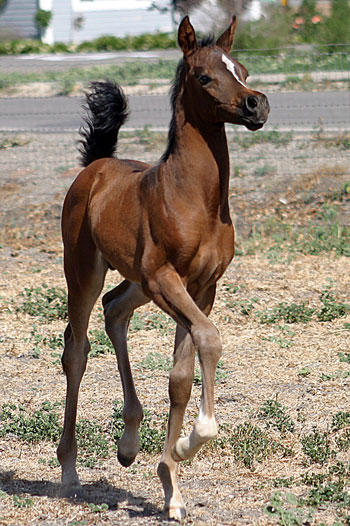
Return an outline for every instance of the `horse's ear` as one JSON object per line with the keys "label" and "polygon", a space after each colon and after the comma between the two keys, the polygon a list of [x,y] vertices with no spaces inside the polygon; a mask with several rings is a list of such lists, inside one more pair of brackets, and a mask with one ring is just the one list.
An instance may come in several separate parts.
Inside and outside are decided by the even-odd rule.
{"label": "horse's ear", "polygon": [[230,25],[226,31],[219,37],[216,43],[216,45],[222,48],[226,53],[230,53],[231,51],[234,39],[234,36],[237,24],[237,16],[233,15],[231,24]]}
{"label": "horse's ear", "polygon": [[186,16],[180,24],[178,31],[178,41],[179,45],[185,56],[190,55],[194,51],[197,46],[196,35],[193,27],[191,24],[188,16]]}

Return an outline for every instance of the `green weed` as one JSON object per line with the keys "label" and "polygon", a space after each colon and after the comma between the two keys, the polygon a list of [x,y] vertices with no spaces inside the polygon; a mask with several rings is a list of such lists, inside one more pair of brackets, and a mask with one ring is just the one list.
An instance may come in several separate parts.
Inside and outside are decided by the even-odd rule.
{"label": "green weed", "polygon": [[[343,186],[338,190],[334,190],[330,191],[327,197],[330,201],[333,201],[342,202],[350,199],[350,182],[347,182],[343,184]],[[349,142],[350,144],[350,139]]]}
{"label": "green weed", "polygon": [[301,438],[302,449],[307,458],[307,463],[318,463],[322,465],[328,462],[334,455],[334,451],[332,451],[330,445],[330,441],[327,433],[321,432],[316,429],[314,429],[312,433],[306,435]]}
{"label": "green weed", "polygon": [[148,313],[140,315],[140,314],[136,312],[131,319],[129,329],[130,327],[130,331],[147,330],[151,330],[155,329],[159,330],[162,334],[175,329],[175,322],[167,315],[161,312],[157,313]]}
{"label": "green weed", "polygon": [[106,354],[114,353],[114,348],[111,341],[106,333],[104,329],[94,329],[89,332],[89,337],[91,349],[89,353],[89,357],[95,357]]}
{"label": "green weed", "polygon": [[289,304],[285,302],[281,302],[276,307],[267,310],[263,312],[257,312],[257,315],[260,322],[264,324],[273,324],[277,322],[282,321],[289,324],[298,323],[306,323],[310,321],[314,312],[314,308],[307,307],[305,303],[298,304],[293,302],[294,303]]}
{"label": "green weed", "polygon": [[311,223],[301,226],[284,223],[276,217],[270,218],[263,223],[253,225],[252,233],[248,239],[243,242],[242,249],[242,253],[250,255],[260,252],[265,253],[268,258],[273,261],[285,257],[295,257],[296,254],[317,255],[330,252],[335,255],[350,256],[350,227],[346,225],[341,225],[334,216],[335,209],[323,209],[319,219],[319,223]]}
{"label": "green weed", "polygon": [[267,427],[271,427],[278,430],[282,433],[289,432],[294,432],[295,428],[295,423],[291,418],[286,412],[286,408],[280,403],[276,400],[270,399],[263,404],[258,413],[258,417],[266,423]]}
{"label": "green weed", "polygon": [[76,84],[75,80],[71,77],[68,75],[61,78],[59,84],[57,95],[62,96],[66,96],[70,95],[73,91],[76,85]]}
{"label": "green weed", "polygon": [[259,167],[255,168],[252,175],[256,177],[263,177],[269,175],[274,175],[276,172],[276,167],[266,163],[265,164]]}
{"label": "green weed", "polygon": [[20,508],[28,508],[32,507],[33,503],[34,503],[34,499],[27,497],[22,497],[15,495],[13,495],[13,503],[15,507]]}
{"label": "green weed", "polygon": [[144,146],[146,151],[151,151],[155,148],[159,148],[161,146],[165,146],[166,142],[166,134],[154,131],[153,131],[149,125],[147,125],[141,130],[136,130],[133,134],[133,138],[136,138],[138,143]]}
{"label": "green weed", "polygon": [[345,354],[341,352],[338,353],[338,354],[340,362],[341,362],[345,363],[350,364],[350,353],[347,353]]}
{"label": "green weed", "polygon": [[295,482],[295,478],[292,476],[290,477],[279,477],[273,480],[273,486],[277,488],[278,487],[288,487],[292,486]]}
{"label": "green weed", "polygon": [[15,311],[24,313],[37,318],[41,320],[50,321],[57,319],[67,319],[67,294],[64,288],[56,287],[50,287],[46,284],[42,284],[44,285],[33,288],[25,288],[24,292],[20,294],[22,301],[17,307]]}
{"label": "green weed", "polygon": [[[282,321],[289,324],[298,323],[306,323],[312,320],[313,316],[315,315],[319,322],[328,321],[332,321],[337,318],[346,316],[350,311],[350,305],[342,302],[337,302],[334,293],[330,288],[332,284],[330,284],[324,287],[320,295],[320,301],[322,305],[319,311],[315,308],[308,307],[305,303],[297,303],[293,302],[289,304],[285,302],[281,302],[275,307],[262,311],[256,313],[260,323],[267,324],[273,324]],[[271,341],[277,341],[274,337]]]}
{"label": "green weed", "polygon": [[256,303],[258,303],[259,299],[254,297],[250,299],[244,299],[236,301],[230,300],[227,301],[226,304],[227,307],[234,311],[234,310],[238,309],[240,313],[246,316],[247,316],[254,310]]}
{"label": "green weed", "polygon": [[259,131],[253,134],[249,133],[235,133],[233,137],[234,142],[243,148],[247,149],[256,145],[268,143],[269,144],[271,143],[278,147],[279,146],[285,146],[289,144],[293,139],[293,132],[280,132],[276,130],[272,130],[270,131]]}
{"label": "green weed", "polygon": [[310,368],[306,367],[303,368],[298,371],[298,376],[302,377],[306,377],[310,375],[311,373],[311,372]]}
{"label": "green weed", "polygon": [[0,135],[0,150],[5,149],[9,149],[15,147],[28,145],[30,141],[27,139],[22,138],[14,136],[14,137],[10,136],[10,137],[4,135]]}
{"label": "green weed", "polygon": [[233,450],[235,460],[242,463],[253,471],[255,462],[262,462],[272,454],[283,448],[279,443],[272,439],[263,431],[258,427],[249,422],[246,422],[235,427],[230,437],[229,442]]}
{"label": "green weed", "polygon": [[168,371],[172,368],[173,360],[169,357],[165,357],[161,354],[157,352],[151,352],[137,365],[140,367],[151,371],[160,370],[164,371]]}
{"label": "green weed", "polygon": [[350,412],[338,411],[334,416],[332,420],[331,426],[332,430],[339,430],[345,427],[350,427]]}
{"label": "green weed", "polygon": [[340,435],[335,438],[335,442],[337,446],[340,451],[349,451],[350,447],[350,429],[346,429],[340,433]]}
{"label": "green weed", "polygon": [[100,504],[100,505],[92,503],[89,503],[89,509],[94,513],[100,513],[106,511],[108,511],[109,507],[108,504],[104,503]]}
{"label": "green weed", "polygon": [[283,493],[279,491],[271,496],[269,503],[265,508],[265,512],[269,515],[275,516],[279,521],[279,525],[288,526],[303,526],[311,523],[313,516],[313,509],[305,511],[301,507],[300,501],[293,493]]}
{"label": "green weed", "polygon": [[350,377],[350,371],[337,370],[335,373],[331,374],[322,373],[320,376],[321,380],[324,381],[332,380],[337,379],[345,379]]}
{"label": "green weed", "polygon": [[333,293],[330,289],[331,284],[323,288],[321,295],[320,300],[323,304],[321,310],[317,313],[317,317],[319,321],[331,321],[340,317],[346,316],[350,311],[350,304],[340,303],[337,302]]}
{"label": "green weed", "polygon": [[109,450],[108,449],[108,441],[101,425],[87,419],[81,419],[77,421],[76,432],[78,448],[78,463],[87,467],[93,467],[97,464],[97,459],[103,459],[108,457]]}
{"label": "green weed", "polygon": [[293,343],[289,340],[271,335],[267,337],[262,337],[262,340],[267,340],[265,341],[273,342],[278,344],[280,348],[289,348],[292,344]]}
{"label": "green weed", "polygon": [[[57,408],[62,405],[57,402],[53,404],[49,402],[44,402],[39,410],[30,415],[28,415],[24,407],[7,404],[3,404],[0,414],[0,436],[12,435],[27,442],[37,442],[45,440],[57,443],[62,433],[61,418],[57,412]],[[96,465],[97,459],[106,458],[108,455],[108,441],[101,426],[95,422],[87,419],[78,419],[76,427],[76,431],[78,447],[79,451],[78,462],[83,465],[89,467]],[[57,466],[57,459],[53,459],[54,465]]]}
{"label": "green weed", "polygon": [[57,441],[61,435],[62,429],[59,416],[56,410],[60,404],[56,403],[44,402],[41,407],[31,415],[27,415],[24,407],[11,404],[3,404],[0,414],[0,436],[4,436],[11,433],[19,438],[28,442],[37,442],[42,440]]}
{"label": "green weed", "polygon": [[335,443],[336,443],[340,451],[348,451],[350,448],[350,411],[340,411],[334,415],[331,426],[332,431],[338,432],[341,431],[335,439]]}

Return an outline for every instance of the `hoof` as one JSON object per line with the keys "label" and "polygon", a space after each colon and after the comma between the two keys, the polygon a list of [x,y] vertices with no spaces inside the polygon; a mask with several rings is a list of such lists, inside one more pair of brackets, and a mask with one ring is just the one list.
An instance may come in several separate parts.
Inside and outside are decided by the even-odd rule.
{"label": "hoof", "polygon": [[136,457],[137,456],[129,457],[123,456],[118,449],[117,457],[120,464],[124,467],[129,467],[134,461]]}
{"label": "hoof", "polygon": [[170,520],[173,520],[180,521],[186,517],[186,511],[184,507],[169,507],[168,510],[166,510],[167,515]]}
{"label": "hoof", "polygon": [[79,500],[83,498],[83,491],[81,486],[80,483],[73,483],[75,484],[65,485],[61,485],[59,492],[59,497],[64,498],[68,498],[75,499]]}

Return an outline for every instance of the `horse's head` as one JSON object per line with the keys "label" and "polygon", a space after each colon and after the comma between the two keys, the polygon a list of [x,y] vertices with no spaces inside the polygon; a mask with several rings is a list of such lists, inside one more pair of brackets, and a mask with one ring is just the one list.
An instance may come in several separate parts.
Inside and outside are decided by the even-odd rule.
{"label": "horse's head", "polygon": [[246,84],[248,73],[247,69],[230,55],[237,23],[237,19],[234,15],[231,24],[216,42],[198,44],[195,33],[188,17],[184,18],[179,27],[178,34],[178,41],[184,56],[188,102],[198,117],[205,115],[205,120],[215,123],[225,122],[244,125],[250,130],[258,130],[263,126],[267,119],[270,107],[267,98],[263,93],[250,89]]}

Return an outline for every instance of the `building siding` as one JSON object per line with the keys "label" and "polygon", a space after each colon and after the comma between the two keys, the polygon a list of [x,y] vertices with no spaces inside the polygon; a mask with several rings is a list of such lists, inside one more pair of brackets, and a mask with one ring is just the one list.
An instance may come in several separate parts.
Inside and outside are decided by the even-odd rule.
{"label": "building siding", "polygon": [[19,39],[24,38],[39,38],[39,31],[34,21],[34,17],[38,7],[38,0],[8,0],[8,1],[4,9],[0,15],[0,38],[15,38]]}
{"label": "building siding", "polygon": [[119,37],[124,37],[128,35],[137,35],[159,31],[168,32],[172,30],[171,20],[169,14],[162,14],[158,12],[139,9],[140,10],[99,11],[73,13],[73,19],[77,16],[82,16],[84,20],[81,30],[74,30],[73,41],[79,43],[83,41],[94,39],[104,35],[113,35]]}
{"label": "building siding", "polygon": [[71,0],[52,0],[52,19],[51,24],[53,31],[53,38],[55,42],[63,42],[67,43],[73,41],[73,19],[72,4]]}

